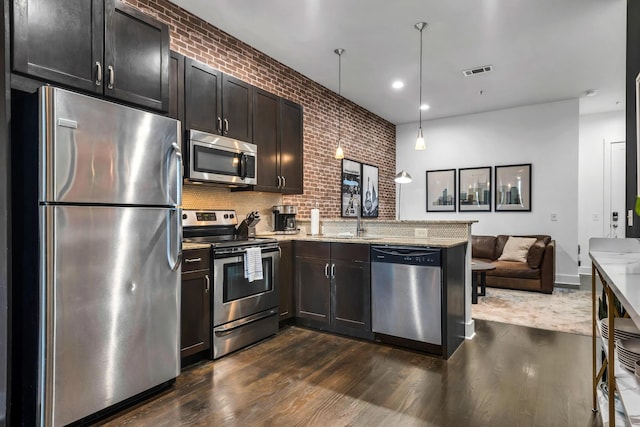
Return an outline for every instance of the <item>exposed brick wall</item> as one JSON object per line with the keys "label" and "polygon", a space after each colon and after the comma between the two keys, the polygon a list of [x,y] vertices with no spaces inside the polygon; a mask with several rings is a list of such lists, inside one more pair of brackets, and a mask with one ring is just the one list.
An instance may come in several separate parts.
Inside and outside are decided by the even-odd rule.
{"label": "exposed brick wall", "polygon": [[304,109],[304,194],[299,196],[284,196],[284,203],[298,205],[300,218],[309,218],[309,211],[318,203],[323,218],[340,217],[340,186],[341,162],[334,159],[333,155],[337,144],[337,128],[340,100],[344,101],[342,113],[343,146],[347,158],[379,167],[379,219],[395,219],[395,186],[393,179],[395,172],[395,125],[346,100],[330,90],[173,4],[165,0],[125,0],[128,4],[168,24],[170,28],[171,49],[256,86],[302,105]]}

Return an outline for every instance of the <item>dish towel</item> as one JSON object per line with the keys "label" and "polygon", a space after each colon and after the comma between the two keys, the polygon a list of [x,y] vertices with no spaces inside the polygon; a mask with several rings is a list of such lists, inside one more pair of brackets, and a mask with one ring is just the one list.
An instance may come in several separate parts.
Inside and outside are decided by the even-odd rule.
{"label": "dish towel", "polygon": [[244,277],[248,279],[249,282],[252,282],[256,280],[263,280],[263,274],[262,263],[261,248],[259,247],[252,247],[246,249],[244,256]]}

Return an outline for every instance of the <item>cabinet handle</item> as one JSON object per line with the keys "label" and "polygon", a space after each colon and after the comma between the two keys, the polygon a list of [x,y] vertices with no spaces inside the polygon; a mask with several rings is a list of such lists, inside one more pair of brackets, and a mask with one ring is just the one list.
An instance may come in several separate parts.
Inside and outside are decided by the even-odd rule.
{"label": "cabinet handle", "polygon": [[209,293],[210,287],[210,279],[208,274],[205,274],[205,281],[206,285],[205,289],[205,293]]}
{"label": "cabinet handle", "polygon": [[280,189],[281,187],[281,176],[278,175],[277,178],[277,188]]}
{"label": "cabinet handle", "polygon": [[335,264],[332,264],[331,267],[331,278],[334,279],[335,277]]}
{"label": "cabinet handle", "polygon": [[283,189],[286,188],[286,177],[284,176],[282,176],[283,185],[282,186]]}
{"label": "cabinet handle", "polygon": [[220,133],[222,133],[223,129],[222,128],[222,121],[221,117],[217,117],[217,131]]}
{"label": "cabinet handle", "polygon": [[202,261],[202,258],[194,258],[190,259],[184,259],[185,263],[193,263]]}
{"label": "cabinet handle", "polygon": [[327,262],[325,265],[325,277],[328,278],[329,278],[329,265]]}
{"label": "cabinet handle", "polygon": [[114,87],[115,74],[114,70],[112,66],[108,66],[107,68],[109,76],[108,86],[108,89],[113,89]]}
{"label": "cabinet handle", "polygon": [[229,122],[225,117],[224,121],[225,127],[224,133],[227,134],[229,131]]}
{"label": "cabinet handle", "polygon": [[96,86],[101,86],[102,80],[102,66],[100,62],[98,60],[96,63],[97,71],[97,75],[96,80],[95,82]]}

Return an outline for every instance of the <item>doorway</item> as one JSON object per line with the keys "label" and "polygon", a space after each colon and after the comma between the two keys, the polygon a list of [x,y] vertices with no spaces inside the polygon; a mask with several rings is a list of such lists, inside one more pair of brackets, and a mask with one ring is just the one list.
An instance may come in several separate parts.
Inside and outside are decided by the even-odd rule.
{"label": "doorway", "polygon": [[604,173],[603,204],[603,236],[610,238],[624,238],[626,225],[625,183],[626,145],[624,141],[608,142],[605,141],[604,154]]}

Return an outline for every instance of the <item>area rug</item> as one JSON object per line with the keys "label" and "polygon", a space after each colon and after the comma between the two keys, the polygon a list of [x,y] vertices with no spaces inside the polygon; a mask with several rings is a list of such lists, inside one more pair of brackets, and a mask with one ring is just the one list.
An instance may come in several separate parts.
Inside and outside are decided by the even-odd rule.
{"label": "area rug", "polygon": [[486,296],[478,298],[478,304],[472,304],[472,318],[480,319],[550,330],[566,332],[591,336],[591,291],[556,288],[552,294],[501,289],[486,287]]}

